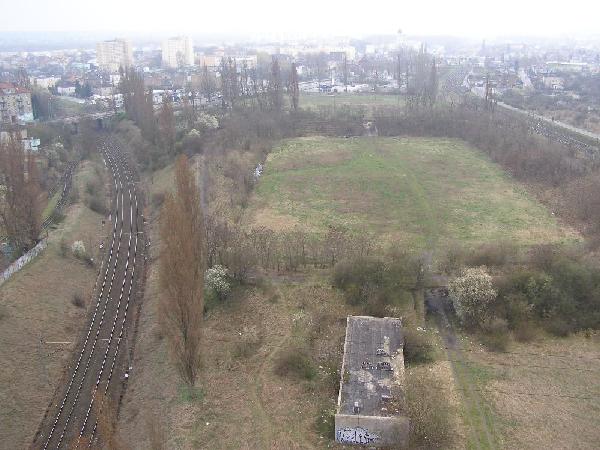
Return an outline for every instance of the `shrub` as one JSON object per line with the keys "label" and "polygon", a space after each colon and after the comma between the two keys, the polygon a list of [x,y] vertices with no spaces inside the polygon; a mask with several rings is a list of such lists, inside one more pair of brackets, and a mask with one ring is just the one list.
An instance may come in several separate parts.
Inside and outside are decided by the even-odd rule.
{"label": "shrub", "polygon": [[108,212],[105,199],[101,193],[96,193],[88,198],[88,207],[93,211],[99,214],[104,215]]}
{"label": "shrub", "polygon": [[570,333],[574,331],[573,326],[564,319],[559,317],[556,317],[545,323],[545,329],[550,333],[556,336],[561,337],[567,337]]}
{"label": "shrub", "polygon": [[448,291],[457,315],[463,324],[468,327],[476,327],[481,325],[488,317],[489,307],[497,295],[493,287],[491,277],[483,267],[465,269],[461,275],[450,281]]}
{"label": "shrub", "polygon": [[83,242],[84,241],[75,241],[72,245],[71,249],[74,256],[79,259],[84,260],[88,258],[88,257],[85,246]]}
{"label": "shrub", "polygon": [[312,380],[316,378],[317,372],[315,367],[311,359],[304,349],[296,348],[290,348],[280,352],[277,358],[275,366],[275,373],[280,376],[308,380]]}
{"label": "shrub", "polygon": [[495,352],[503,352],[507,350],[510,340],[510,334],[506,320],[499,318],[494,318],[484,323],[482,328],[483,334],[481,340],[488,350]]}
{"label": "shrub", "polygon": [[153,206],[157,209],[161,207],[164,202],[165,198],[165,194],[164,192],[161,192],[157,193],[153,193],[151,201]]}
{"label": "shrub", "polygon": [[431,342],[425,333],[414,329],[411,327],[404,327],[404,359],[407,364],[420,364],[432,362],[434,359],[434,348]]}
{"label": "shrub", "polygon": [[222,301],[229,295],[231,288],[228,278],[227,269],[220,265],[216,265],[206,270],[205,275],[205,283],[206,287],[214,292],[218,300]]}
{"label": "shrub", "polygon": [[75,306],[79,308],[83,308],[85,304],[83,296],[81,293],[74,293],[72,299],[72,304]]}
{"label": "shrub", "polygon": [[59,243],[59,253],[61,257],[66,257],[68,253],[69,248],[67,242],[64,238],[62,238]]}
{"label": "shrub", "polygon": [[502,267],[516,257],[516,250],[515,246],[508,242],[500,242],[498,243],[492,243],[483,245],[477,248],[471,253],[466,256],[464,263],[468,266]]}
{"label": "shrub", "polygon": [[516,341],[524,343],[530,342],[536,339],[539,333],[538,328],[535,324],[527,321],[521,321],[513,330],[513,335]]}

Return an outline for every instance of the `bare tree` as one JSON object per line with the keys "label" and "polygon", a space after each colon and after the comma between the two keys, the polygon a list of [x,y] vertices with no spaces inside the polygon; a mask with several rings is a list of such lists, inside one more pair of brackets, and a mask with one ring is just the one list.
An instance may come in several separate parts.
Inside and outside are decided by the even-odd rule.
{"label": "bare tree", "polygon": [[169,155],[174,154],[175,150],[176,137],[175,118],[170,96],[164,94],[161,109],[158,119],[159,139],[163,147]]}
{"label": "bare tree", "polygon": [[289,87],[289,93],[292,107],[293,111],[297,111],[299,104],[299,86],[297,69],[295,63],[292,63],[291,67],[291,71]]}
{"label": "bare tree", "polygon": [[271,106],[273,110],[278,111],[282,110],[283,104],[283,95],[281,79],[281,71],[278,59],[276,56],[273,56],[272,61],[271,68],[271,72],[269,82],[269,90]]}
{"label": "bare tree", "polygon": [[0,209],[0,220],[9,240],[14,247],[20,250],[25,250],[30,248],[37,242],[41,228],[41,206],[40,201],[41,191],[37,163],[34,156],[30,153],[26,156],[20,141],[12,138],[0,147],[0,172],[3,178],[4,190],[4,200]]}
{"label": "bare tree", "polygon": [[200,88],[202,95],[206,98],[209,103],[211,102],[216,93],[217,88],[217,84],[215,75],[209,71],[209,70],[205,63],[202,69],[201,79],[200,84]]}
{"label": "bare tree", "polygon": [[200,195],[191,166],[186,156],[181,155],[176,162],[175,175],[176,192],[167,194],[160,216],[160,229],[161,245],[159,278],[162,292],[159,307],[163,328],[170,341],[176,366],[183,381],[190,386],[194,385],[199,372],[201,356],[201,335],[203,311],[204,257],[204,234]]}

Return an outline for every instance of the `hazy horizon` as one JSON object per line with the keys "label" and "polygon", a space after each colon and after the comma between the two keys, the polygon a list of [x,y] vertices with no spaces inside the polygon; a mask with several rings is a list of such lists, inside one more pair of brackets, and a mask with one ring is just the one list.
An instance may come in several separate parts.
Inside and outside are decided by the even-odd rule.
{"label": "hazy horizon", "polygon": [[600,13],[600,4],[591,5],[584,0],[572,0],[568,8],[556,8],[550,3],[537,0],[530,2],[507,0],[494,8],[475,0],[458,0],[451,3],[435,1],[406,4],[399,2],[383,2],[372,7],[356,0],[323,2],[308,0],[283,6],[274,0],[258,0],[254,2],[229,1],[225,10],[221,4],[204,4],[183,0],[172,0],[165,9],[164,3],[153,0],[123,2],[115,0],[107,0],[98,6],[90,1],[60,0],[49,3],[43,0],[24,0],[3,5],[3,11],[6,17],[26,15],[27,21],[14,20],[2,31],[9,32],[55,32],[113,34],[126,37],[130,34],[209,34],[266,36],[275,35],[331,36],[336,35],[358,36],[372,34],[394,34],[399,31],[408,35],[447,36],[464,37],[477,39],[507,36],[538,37],[580,36],[598,34],[596,19]]}

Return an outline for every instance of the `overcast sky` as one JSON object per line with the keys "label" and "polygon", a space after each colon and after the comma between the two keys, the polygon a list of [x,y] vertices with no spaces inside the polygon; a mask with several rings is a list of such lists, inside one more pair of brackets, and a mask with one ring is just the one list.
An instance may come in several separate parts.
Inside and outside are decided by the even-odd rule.
{"label": "overcast sky", "polygon": [[3,21],[4,31],[79,31],[114,32],[126,37],[127,32],[194,33],[282,33],[362,35],[372,33],[390,34],[402,30],[404,34],[453,35],[479,38],[510,35],[549,36],[595,33],[600,33],[600,2],[596,0],[501,0],[493,1],[471,0],[378,0],[296,0],[102,0],[0,0],[2,16],[16,18]]}

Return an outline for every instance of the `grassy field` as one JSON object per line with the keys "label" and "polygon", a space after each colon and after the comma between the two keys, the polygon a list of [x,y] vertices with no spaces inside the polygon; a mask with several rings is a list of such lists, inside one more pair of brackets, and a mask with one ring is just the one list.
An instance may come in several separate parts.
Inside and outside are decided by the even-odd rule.
{"label": "grassy field", "polygon": [[529,449],[554,448],[594,448],[593,442],[600,442],[600,431],[597,426],[600,402],[600,336],[582,333],[568,338],[542,338],[530,344],[513,343],[506,354],[492,353],[466,338],[462,339],[466,357],[462,371],[466,382],[470,383],[485,401],[486,416],[490,422],[495,436],[495,445],[485,448],[510,448]]}
{"label": "grassy field", "polygon": [[556,242],[578,239],[576,233],[558,225],[554,217],[528,194],[522,186],[512,180],[495,164],[479,152],[459,140],[412,138],[332,138],[312,137],[285,141],[270,154],[250,205],[250,223],[278,229],[300,226],[321,233],[330,225],[340,225],[355,230],[365,229],[381,237],[384,241],[397,242],[412,248],[434,247],[455,241],[473,245],[486,242],[507,239],[524,244]]}
{"label": "grassy field", "polygon": [[[202,376],[195,391],[184,390],[170,360],[168,345],[160,330],[158,314],[156,207],[150,219],[152,253],[132,377],[123,402],[119,425],[120,437],[126,445],[136,449],[150,448],[152,439],[166,442],[166,448],[251,449],[341,448],[332,442],[333,429],[322,420],[335,409],[337,372],[340,364],[346,315],[360,313],[345,303],[340,292],[331,288],[328,271],[311,270],[290,275],[269,275],[259,284],[236,287],[230,299],[207,312],[204,333],[204,356]],[[461,141],[442,139],[394,139],[372,138],[348,139],[305,138],[285,141],[270,155],[245,217],[246,225],[264,225],[277,229],[299,226],[321,233],[330,224],[340,224],[356,230],[366,229],[388,241],[397,241],[417,249],[458,241],[472,245],[507,238],[523,244],[577,240],[578,234],[559,225],[552,215],[496,165]],[[442,391],[450,407],[449,442],[444,448],[556,448],[557,441],[569,448],[586,448],[598,438],[593,422],[597,416],[597,402],[565,396],[599,391],[594,371],[565,371],[560,360],[538,355],[557,354],[573,355],[595,371],[599,357],[596,341],[579,337],[541,341],[531,344],[513,344],[510,354],[491,354],[466,337],[461,342],[465,360],[459,363],[446,353],[440,334],[431,323],[426,327],[437,347],[435,362],[407,367],[408,388],[415,379]],[[315,375],[310,380],[277,375],[277,367],[283,353],[307,349]],[[145,182],[151,196],[172,189],[172,165]],[[465,400],[464,385],[472,386],[469,401]],[[546,386],[552,394],[564,392],[563,398],[545,395]],[[484,442],[483,432],[490,434],[489,443]]]}
{"label": "grassy field", "polygon": [[[82,202],[78,202],[67,208],[65,220],[58,225],[57,229],[50,232],[48,248],[37,258],[0,287],[0,401],[0,448],[28,448],[54,391],[72,349],[70,342],[76,339],[83,324],[89,299],[98,269],[91,267],[69,255],[61,256],[60,243],[63,238],[69,247],[76,240],[82,240],[88,250],[96,248],[97,242],[108,230],[102,229],[100,216],[84,206]],[[83,192],[84,181],[91,169],[90,163],[81,166],[76,176],[75,185]],[[84,307],[75,306],[73,299],[75,294],[80,295],[84,302]],[[47,342],[67,342],[67,344],[56,344]]]}
{"label": "grassy field", "polygon": [[344,105],[353,106],[363,106],[367,108],[372,108],[380,106],[398,106],[404,104],[404,98],[400,98],[396,95],[378,94],[369,93],[357,94],[344,93],[332,94],[302,93],[300,99],[300,107],[307,109],[317,109],[320,107],[343,107]]}

